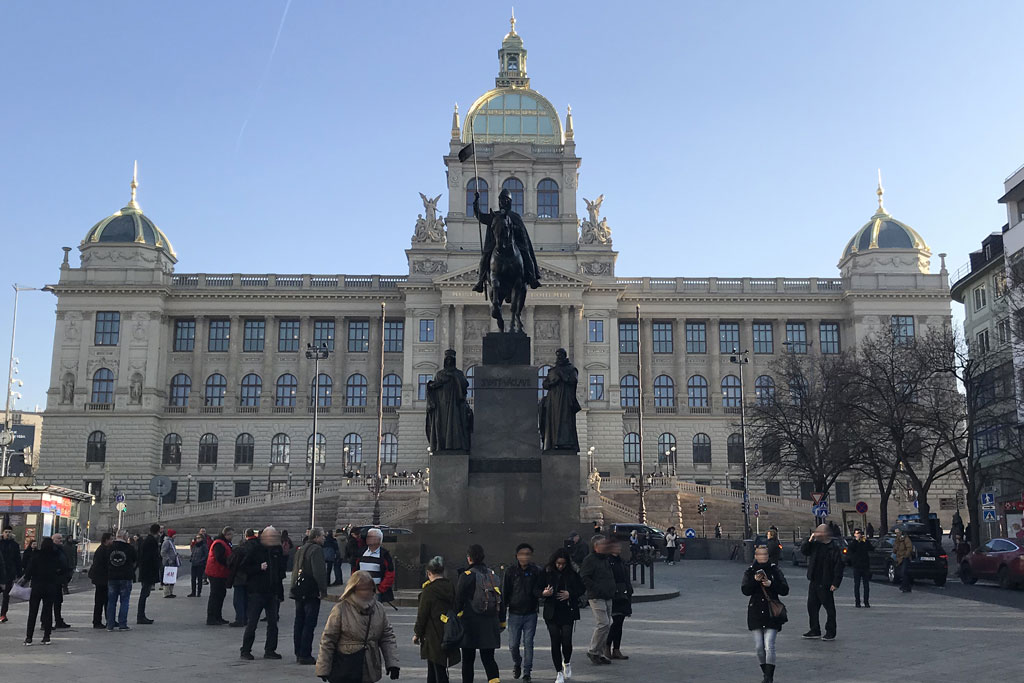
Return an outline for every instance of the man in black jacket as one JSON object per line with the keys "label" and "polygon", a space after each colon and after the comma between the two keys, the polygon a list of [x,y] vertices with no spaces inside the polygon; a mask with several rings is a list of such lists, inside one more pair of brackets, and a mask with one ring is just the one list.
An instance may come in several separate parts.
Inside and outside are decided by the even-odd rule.
{"label": "man in black jacket", "polygon": [[17,542],[14,538],[13,528],[9,526],[4,528],[0,545],[0,575],[2,579],[0,583],[0,588],[3,592],[2,603],[0,607],[0,623],[6,622],[9,603],[9,594],[16,579],[22,575],[21,556],[20,549]]}
{"label": "man in black jacket", "polygon": [[69,553],[69,547],[64,542],[63,534],[59,533],[52,534],[52,539],[59,554],[59,559],[61,564],[60,589],[54,597],[53,603],[54,629],[70,629],[71,625],[63,619],[62,612],[63,598],[68,592],[68,586],[73,577],[73,570],[76,563],[76,557],[73,549]]}
{"label": "man in black jacket", "polygon": [[[517,563],[506,571],[502,584],[502,609],[501,622],[506,622],[509,635],[509,647],[513,662],[513,678],[517,679],[522,675],[523,682],[530,683],[531,678],[539,602],[543,588],[543,570],[532,562],[534,549],[529,543],[520,543],[516,549]],[[519,654],[521,642],[523,647],[523,655]],[[508,614],[506,620],[506,607]]]}
{"label": "man in black jacket", "polygon": [[107,631],[113,631],[116,626],[119,630],[126,631],[131,629],[127,625],[127,619],[131,591],[137,560],[137,555],[134,548],[128,541],[128,532],[122,529],[117,532],[116,539],[111,546],[107,559],[108,598],[107,607]]}
{"label": "man in black jacket", "polygon": [[247,572],[244,565],[248,554],[259,546],[260,542],[256,529],[249,528],[244,531],[244,541],[239,547],[234,549],[228,564],[231,571],[227,585],[232,588],[232,597],[235,619],[230,623],[230,627],[244,627],[247,623],[248,594],[247,583]]}
{"label": "man in black jacket", "polygon": [[591,539],[592,551],[583,561],[580,575],[586,588],[586,594],[595,617],[596,624],[587,656],[595,664],[610,664],[611,660],[605,656],[605,650],[611,626],[612,600],[615,596],[616,582],[609,560],[607,538],[603,535],[597,534]]}
{"label": "man in black jacket", "polygon": [[113,533],[103,532],[99,545],[93,556],[92,563],[88,573],[89,578],[95,587],[94,597],[93,628],[98,629],[106,628],[103,622],[103,616],[105,612],[108,600],[108,585],[109,555],[113,540]]}
{"label": "man in black jacket", "polygon": [[148,535],[141,541],[139,553],[138,568],[140,591],[137,613],[137,624],[151,624],[155,622],[146,616],[146,610],[147,600],[152,590],[153,586],[162,582],[163,566],[160,554],[160,541],[158,537],[161,529],[161,524],[155,523],[150,526]]}
{"label": "man in black jacket", "polygon": [[[831,531],[827,524],[821,524],[801,546],[801,553],[809,558],[807,576],[809,580],[808,601],[807,605],[810,625],[809,631],[803,634],[804,638],[830,641],[835,639],[837,626],[834,593],[841,583],[844,569],[842,555],[838,545],[833,541]],[[827,616],[825,634],[821,634],[819,615],[820,609],[824,606]]]}
{"label": "man in black jacket", "polygon": [[857,608],[861,607],[861,597],[860,588],[863,583],[864,608],[870,608],[869,599],[869,591],[871,574],[870,565],[870,553],[874,550],[874,546],[858,527],[854,532],[854,539],[848,547],[848,555],[853,571],[855,602]]}
{"label": "man in black jacket", "polygon": [[261,613],[265,612],[267,619],[267,633],[264,651],[264,659],[282,659],[281,655],[277,654],[279,607],[284,598],[283,589],[283,582],[286,572],[286,563],[281,546],[281,533],[272,526],[268,526],[261,533],[257,543],[247,550],[240,570],[244,572],[247,597],[246,615],[247,621],[241,648],[241,659],[254,660],[251,649],[255,639],[255,632],[260,620]]}

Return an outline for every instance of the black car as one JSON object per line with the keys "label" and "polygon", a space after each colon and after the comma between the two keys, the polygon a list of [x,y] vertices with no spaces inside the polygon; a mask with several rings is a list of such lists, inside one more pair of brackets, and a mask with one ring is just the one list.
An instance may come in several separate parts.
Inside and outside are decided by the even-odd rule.
{"label": "black car", "polygon": [[[804,538],[795,542],[789,546],[790,560],[793,566],[807,566],[808,562],[808,557],[802,554],[801,549]],[[843,537],[833,537],[833,540],[840,546],[844,561],[847,565],[849,564],[848,551],[848,539]],[[783,551],[784,555],[786,551],[785,545]]]}
{"label": "black car", "polygon": [[[910,561],[910,575],[912,579],[932,580],[938,586],[945,585],[948,574],[948,556],[941,546],[932,536],[918,532],[917,528],[912,528],[908,534],[913,546],[913,554]],[[871,569],[874,576],[887,579],[890,583],[899,583],[900,579],[893,550],[895,541],[895,533],[890,533],[880,538],[872,539],[875,549],[870,555]]]}
{"label": "black car", "polygon": [[632,531],[636,531],[642,545],[650,545],[660,552],[664,552],[667,543],[665,537],[665,532],[651,526],[637,523],[618,523],[610,525],[609,533],[615,540],[629,541]]}
{"label": "black car", "polygon": [[[410,534],[414,533],[411,530],[403,528],[390,527],[386,525],[377,525],[376,528],[379,528],[383,534],[383,538],[385,542],[394,541],[396,536],[401,535]],[[359,531],[360,537],[365,541],[367,531],[372,528],[375,528],[373,524],[354,527],[354,529]]]}

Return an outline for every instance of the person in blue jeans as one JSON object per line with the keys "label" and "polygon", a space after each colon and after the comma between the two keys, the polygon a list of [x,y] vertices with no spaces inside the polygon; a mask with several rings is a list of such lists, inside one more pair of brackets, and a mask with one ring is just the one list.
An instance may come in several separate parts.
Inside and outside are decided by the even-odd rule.
{"label": "person in blue jeans", "polygon": [[513,662],[513,678],[518,679],[522,674],[522,680],[529,683],[531,679],[534,649],[534,641],[538,618],[538,611],[543,585],[544,574],[540,567],[533,563],[533,547],[527,543],[520,543],[516,549],[516,564],[505,573],[502,586],[502,613],[501,622],[505,622],[509,635],[509,647]]}
{"label": "person in blue jeans", "polygon": [[128,541],[127,531],[119,530],[107,556],[107,582],[108,590],[107,613],[107,630],[112,631],[116,628],[123,631],[130,630],[127,621],[131,593],[137,559],[136,551]]}
{"label": "person in blue jeans", "polygon": [[[305,542],[296,552],[289,594],[295,602],[295,614],[293,626],[294,653],[299,664],[306,665],[316,665],[316,660],[312,657],[313,638],[319,615],[321,600],[327,596],[328,581],[322,547],[325,540],[324,530],[320,527],[314,527],[310,531]],[[301,591],[296,588],[296,582],[300,573],[308,579],[312,579],[312,583],[303,582],[305,590]]]}

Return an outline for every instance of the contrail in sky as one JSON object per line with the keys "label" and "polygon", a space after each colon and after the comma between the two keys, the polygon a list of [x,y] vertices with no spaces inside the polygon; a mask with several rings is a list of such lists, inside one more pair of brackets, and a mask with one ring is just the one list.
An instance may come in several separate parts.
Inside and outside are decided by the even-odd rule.
{"label": "contrail in sky", "polygon": [[248,109],[247,115],[239,131],[236,141],[235,153],[239,150],[242,137],[252,114],[258,97],[263,87],[273,61],[292,0],[286,0],[285,6],[282,15],[268,59],[262,76],[256,88]]}

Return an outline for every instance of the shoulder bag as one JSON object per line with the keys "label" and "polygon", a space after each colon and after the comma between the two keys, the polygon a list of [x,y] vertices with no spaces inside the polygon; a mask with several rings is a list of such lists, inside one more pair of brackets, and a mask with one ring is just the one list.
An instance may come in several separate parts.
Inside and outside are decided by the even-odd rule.
{"label": "shoulder bag", "polygon": [[779,620],[784,623],[784,622],[788,621],[788,615],[786,607],[780,600],[771,598],[762,583],[761,588],[769,607],[769,611],[772,617]]}
{"label": "shoulder bag", "polygon": [[373,617],[372,610],[368,618],[367,628],[362,648],[354,653],[342,654],[335,652],[330,673],[328,677],[329,683],[362,683],[369,632]]}

